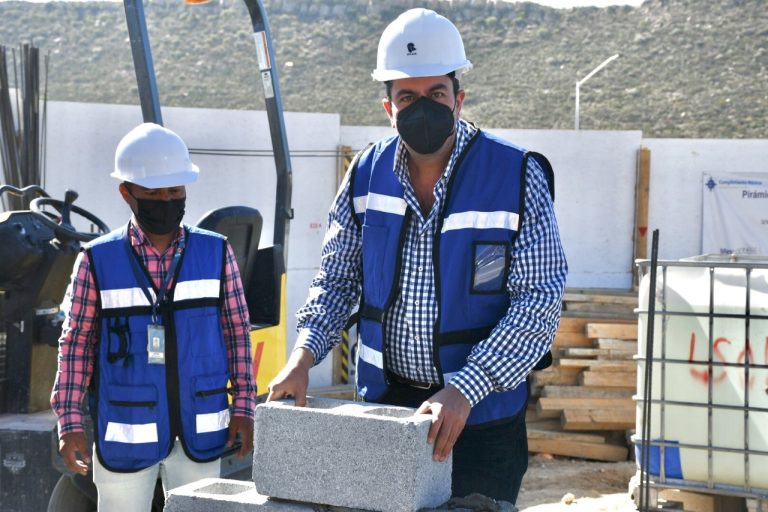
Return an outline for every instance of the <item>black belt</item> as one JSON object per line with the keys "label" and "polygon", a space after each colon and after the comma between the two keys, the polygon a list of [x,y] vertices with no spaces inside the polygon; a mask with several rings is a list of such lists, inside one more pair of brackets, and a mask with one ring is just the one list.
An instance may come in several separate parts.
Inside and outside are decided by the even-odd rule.
{"label": "black belt", "polygon": [[415,381],[406,378],[396,374],[389,371],[387,373],[388,380],[392,381],[399,384],[405,385],[419,389],[426,390],[437,390],[440,388],[440,384],[436,383],[427,383]]}

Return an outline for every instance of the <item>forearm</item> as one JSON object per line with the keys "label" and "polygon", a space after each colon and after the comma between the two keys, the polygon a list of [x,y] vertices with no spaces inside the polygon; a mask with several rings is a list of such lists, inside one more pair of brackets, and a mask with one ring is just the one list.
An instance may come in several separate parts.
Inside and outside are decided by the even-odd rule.
{"label": "forearm", "polygon": [[507,283],[510,305],[487,339],[481,341],[474,346],[465,366],[451,381],[474,405],[491,392],[511,390],[520,385],[536,364],[550,349],[559,321],[567,270],[567,266],[552,205],[541,170],[537,165],[529,166],[526,199],[527,212],[518,238],[515,242]]}
{"label": "forearm", "polygon": [[239,272],[231,246],[227,243],[227,261],[225,266],[224,287],[224,300],[222,304],[221,315],[222,328],[227,349],[231,387],[233,395],[232,416],[254,417],[256,390],[253,373],[250,333],[250,322],[247,305]]}
{"label": "forearm", "polygon": [[502,321],[498,323],[488,338],[477,344],[473,349],[464,368],[451,380],[451,384],[458,388],[470,401],[473,406],[490,393],[510,390],[515,388],[521,384],[536,364],[550,349],[559,320],[560,294],[547,294],[533,293],[528,297],[516,301]]}
{"label": "forearm", "polygon": [[70,284],[65,295],[62,308],[65,314],[62,333],[59,339],[58,366],[50,401],[53,410],[57,416],[59,436],[67,433],[84,431],[84,416],[82,405],[93,371],[93,363],[98,329],[95,315],[96,295],[89,269],[89,263],[85,252],[78,256]]}

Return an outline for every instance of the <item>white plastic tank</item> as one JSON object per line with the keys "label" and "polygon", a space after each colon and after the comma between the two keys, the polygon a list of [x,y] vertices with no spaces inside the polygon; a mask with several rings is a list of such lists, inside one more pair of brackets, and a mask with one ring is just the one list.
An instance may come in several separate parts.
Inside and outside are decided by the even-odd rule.
{"label": "white plastic tank", "polygon": [[[691,484],[761,495],[768,493],[768,258],[733,260],[729,257],[700,256],[680,261],[661,261],[657,267],[654,316],[649,469],[657,482],[682,481]],[[648,263],[639,287],[639,344],[636,443],[640,441],[642,430],[647,328],[649,324],[650,268]],[[636,446],[638,464],[641,459],[638,444]]]}

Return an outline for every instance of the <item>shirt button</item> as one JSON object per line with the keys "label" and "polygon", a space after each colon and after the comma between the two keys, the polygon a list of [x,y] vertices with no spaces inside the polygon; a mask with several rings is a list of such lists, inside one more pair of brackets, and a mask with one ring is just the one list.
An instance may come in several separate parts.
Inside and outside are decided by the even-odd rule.
{"label": "shirt button", "polygon": [[415,336],[414,337],[414,341],[416,341],[416,342],[420,341],[420,337],[417,335]]}
{"label": "shirt button", "polygon": [[418,266],[418,268],[417,268],[419,272],[423,271],[423,266]]}
{"label": "shirt button", "polygon": [[414,305],[418,306],[420,304],[419,300],[415,300],[414,303]]}

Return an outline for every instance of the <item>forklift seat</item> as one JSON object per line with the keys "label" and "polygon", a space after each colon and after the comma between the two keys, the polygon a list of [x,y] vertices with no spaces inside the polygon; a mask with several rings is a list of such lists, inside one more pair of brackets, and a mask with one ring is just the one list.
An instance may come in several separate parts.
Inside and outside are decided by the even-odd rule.
{"label": "forklift seat", "polygon": [[212,210],[203,215],[197,224],[198,227],[221,234],[227,237],[236,258],[246,296],[248,296],[248,287],[253,281],[254,274],[256,270],[257,255],[263,220],[259,211],[253,208],[242,206],[231,206]]}

